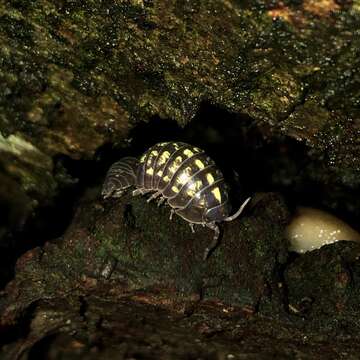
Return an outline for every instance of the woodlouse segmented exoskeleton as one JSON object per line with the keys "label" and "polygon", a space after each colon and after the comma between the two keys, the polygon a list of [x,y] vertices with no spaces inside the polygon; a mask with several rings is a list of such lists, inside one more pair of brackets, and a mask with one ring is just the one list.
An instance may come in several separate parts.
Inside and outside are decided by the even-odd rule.
{"label": "woodlouse segmented exoskeleton", "polygon": [[[204,151],[197,147],[181,142],[163,142],[155,145],[145,152],[140,159],[136,174],[134,195],[152,193],[148,201],[160,197],[160,203],[166,200],[171,209],[170,220],[174,212],[188,222],[193,232],[195,223],[206,226],[215,231],[213,240],[204,253],[204,259],[206,259],[210,251],[216,246],[219,236],[218,222],[231,221],[239,216],[250,199],[249,197],[234,215],[230,216],[231,207],[228,197],[228,189],[222,173],[211,158],[206,155]],[[107,179],[103,187],[107,187]],[[109,171],[114,171],[112,166]],[[120,191],[114,191],[116,195]]]}
{"label": "woodlouse segmented exoskeleton", "polygon": [[103,186],[102,191],[102,195],[104,199],[109,197],[113,197],[117,198],[122,196],[125,191],[130,187],[136,185],[136,174],[138,169],[139,163],[138,159],[131,157],[124,157],[119,161],[115,162],[110,168],[107,173]]}

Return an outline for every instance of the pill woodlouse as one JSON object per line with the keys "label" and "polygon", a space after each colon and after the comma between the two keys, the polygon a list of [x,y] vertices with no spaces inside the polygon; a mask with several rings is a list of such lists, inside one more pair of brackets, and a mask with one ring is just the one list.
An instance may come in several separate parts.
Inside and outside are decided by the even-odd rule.
{"label": "pill woodlouse", "polygon": [[136,175],[139,164],[138,158],[130,157],[124,157],[119,161],[114,163],[110,168],[107,173],[103,186],[102,191],[102,195],[104,199],[109,197],[113,197],[117,198],[122,196],[125,191],[130,187],[136,185]]}
{"label": "pill woodlouse", "polygon": [[[180,216],[187,221],[194,233],[194,224],[200,224],[208,227],[215,232],[213,240],[204,253],[204,260],[208,257],[209,252],[218,244],[219,232],[218,222],[231,221],[239,216],[250,198],[245,201],[234,215],[230,216],[231,207],[228,197],[228,188],[222,173],[211,158],[200,148],[181,142],[163,142],[155,145],[146,151],[140,159],[136,174],[134,195],[152,193],[148,201],[160,197],[160,203],[166,200],[171,209],[170,220],[174,213]],[[107,180],[103,186],[107,186]],[[119,191],[113,191],[116,195]],[[109,171],[114,172],[111,167]]]}

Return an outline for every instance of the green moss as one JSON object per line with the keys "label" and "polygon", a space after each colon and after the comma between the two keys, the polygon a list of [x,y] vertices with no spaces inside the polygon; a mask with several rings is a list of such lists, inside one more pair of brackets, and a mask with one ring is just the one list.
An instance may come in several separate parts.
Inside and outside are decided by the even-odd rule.
{"label": "green moss", "polygon": [[[120,2],[58,3],[44,2],[29,2],[25,8],[17,2],[2,5],[3,21],[0,29],[3,57],[0,76],[4,83],[0,95],[1,116],[0,125],[4,134],[22,133],[35,145],[48,154],[66,154],[73,157],[91,157],[102,144],[113,141],[121,142],[127,135],[129,128],[155,115],[173,119],[183,126],[194,117],[202,101],[214,103],[233,112],[249,114],[255,121],[260,121],[285,134],[307,142],[320,155],[324,148],[318,139],[324,128],[335,124],[339,118],[358,116],[359,88],[356,73],[358,43],[350,36],[358,26],[359,15],[354,2],[352,9],[337,12],[332,16],[337,27],[326,17],[318,19],[310,12],[301,12],[298,18],[301,26],[289,16],[273,20],[269,12],[272,8],[260,2],[251,7],[230,2],[194,2],[187,4],[171,1],[165,8],[162,2]],[[356,147],[353,143],[346,148],[347,169],[359,167]],[[341,153],[333,156],[332,165],[341,173],[345,155]],[[289,1],[283,11],[302,11],[301,3]],[[100,110],[102,97],[112,104],[110,112]],[[334,136],[326,142],[340,144],[341,140]],[[318,103],[319,119],[315,115],[314,98]],[[330,116],[323,120],[328,111],[338,113],[337,117]],[[306,117],[310,110],[315,116]],[[309,135],[307,128],[315,130]]]}
{"label": "green moss", "polygon": [[[251,93],[251,99],[257,112],[261,112],[262,116],[266,116],[266,121],[270,121],[270,119],[275,122],[282,118],[287,117],[296,105],[300,102],[302,95],[302,88],[297,79],[288,72],[284,71],[279,71],[273,70],[263,76],[264,77],[259,78],[254,90]],[[257,114],[251,113],[252,117]]]}
{"label": "green moss", "polygon": [[24,19],[22,19],[19,12],[17,18],[13,12],[13,16],[5,15],[0,17],[1,27],[2,32],[4,32],[5,36],[10,38],[15,39],[20,43],[22,43],[27,46],[33,46],[34,44],[32,40],[33,30],[32,26]]}

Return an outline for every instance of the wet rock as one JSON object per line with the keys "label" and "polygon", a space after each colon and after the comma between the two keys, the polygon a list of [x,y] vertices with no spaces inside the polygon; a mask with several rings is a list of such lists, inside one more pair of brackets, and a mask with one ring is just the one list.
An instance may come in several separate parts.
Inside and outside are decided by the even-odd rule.
{"label": "wet rock", "polygon": [[[353,247],[344,248],[338,243],[313,253],[299,257],[289,268],[278,292],[288,288],[290,315],[277,311],[271,313],[270,303],[275,304],[272,309],[277,309],[280,305],[275,290],[279,274],[271,264],[277,261],[273,258],[267,265],[262,254],[271,252],[272,246],[252,237],[256,244],[246,243],[252,234],[264,230],[264,225],[254,229],[256,222],[276,221],[265,209],[278,207],[279,224],[286,214],[279,198],[270,195],[255,211],[250,211],[225,231],[225,237],[206,265],[201,264],[202,247],[195,244],[207,241],[209,231],[202,231],[192,240],[190,231],[181,242],[164,245],[165,249],[174,249],[174,256],[164,257],[155,236],[150,243],[150,236],[128,214],[123,218],[124,203],[111,204],[104,207],[97,203],[83,204],[76,221],[59,244],[49,244],[43,248],[30,251],[18,261],[16,279],[6,288],[1,301],[1,329],[4,333],[2,356],[12,359],[27,355],[54,358],[75,354],[81,358],[98,358],[140,356],[180,359],[191,354],[202,357],[216,359],[231,355],[246,358],[279,356],[290,357],[295,353],[309,359],[321,353],[329,358],[341,356],[356,360],[359,348],[356,336],[350,337],[342,308],[334,307],[354,297],[350,304],[356,305],[356,292],[350,291],[353,286],[346,266],[340,266],[341,258],[351,264],[357,261],[357,253]],[[154,207],[147,214],[157,213],[159,221],[149,218],[151,232],[156,230],[162,240],[167,241],[172,229],[186,231],[187,225],[180,221],[165,227],[168,210]],[[232,277],[221,276],[221,281],[212,284],[212,291],[203,291],[207,295],[202,299],[196,293],[196,280],[214,270],[223,271],[211,274],[217,276],[232,273]],[[109,255],[110,248],[120,264],[109,279],[104,279],[98,271]],[[231,258],[220,267],[215,267],[220,259],[229,255],[230,246],[234,246],[234,259],[241,249],[242,266]],[[246,288],[249,299],[261,299],[258,308],[253,308],[240,297],[234,296],[234,292],[243,293]],[[310,308],[314,303],[321,314],[322,326],[304,326],[304,318],[318,320],[318,312]],[[140,205],[145,199],[131,199],[130,203],[139,215],[152,204]],[[250,284],[242,274],[252,271],[256,281]],[[83,223],[82,211],[87,212],[94,223]],[[304,298],[310,294],[315,299],[306,310]],[[8,334],[16,334],[23,328],[21,338]],[[268,292],[264,291],[264,281],[266,277]],[[311,266],[316,273],[306,273]],[[233,237],[238,239],[238,248],[234,244]],[[350,317],[357,319],[355,311]],[[328,294],[334,294],[335,298],[330,299]],[[312,280],[315,276],[318,288]],[[184,282],[191,280],[185,288]]]}
{"label": "wet rock", "polygon": [[[273,292],[275,303],[282,299],[278,293],[279,266],[286,261],[287,245],[283,235],[288,213],[282,199],[274,195],[267,195],[259,202],[254,210],[249,210],[247,216],[227,226],[221,242],[207,262],[202,260],[204,250],[213,237],[213,232],[206,228],[198,228],[196,234],[192,233],[187,223],[178,217],[170,223],[168,207],[159,208],[154,204],[147,204],[144,198],[129,199],[105,204],[105,209],[99,204],[89,203],[80,208],[73,223],[61,240],[29,251],[18,260],[16,281],[7,286],[10,294],[20,281],[29,284],[21,290],[21,299],[17,299],[16,306],[20,309],[41,298],[56,297],[58,293],[65,293],[74,287],[93,288],[97,286],[97,281],[105,280],[111,277],[125,291],[133,291],[160,286],[175,291],[176,296],[215,299],[231,305],[256,309],[263,299],[268,302],[269,291]],[[15,317],[18,310],[11,306],[11,311]],[[33,278],[39,279],[34,284]]]}
{"label": "wet rock", "polygon": [[250,210],[240,219],[226,226],[222,241],[207,262],[202,260],[203,252],[213,235],[212,230],[201,228],[194,235],[186,222],[178,217],[171,222],[168,218],[170,210],[166,207],[159,208],[154,204],[147,204],[144,198],[127,198],[103,204],[85,201],[79,209],[74,221],[62,239],[29,251],[18,260],[15,280],[8,284],[2,298],[1,309],[1,323],[4,328],[21,321],[23,314],[40,302],[64,301],[70,295],[69,302],[73,298],[85,297],[94,292],[104,292],[102,296],[115,296],[165,307],[169,310],[184,313],[191,311],[201,301],[220,303],[225,307],[236,308],[243,312],[254,313],[260,308],[265,313],[281,305],[282,294],[279,285],[279,268],[286,260],[286,243],[282,235],[287,219],[287,210],[281,198],[272,194],[262,197],[255,208]]}
{"label": "wet rock", "polygon": [[[87,356],[93,352],[101,358],[120,350],[132,354],[135,349],[145,354],[169,354],[169,358],[179,358],[192,349],[203,356],[220,356],[227,354],[270,356],[281,343],[281,353],[288,357],[293,351],[310,357],[319,352],[324,344],[333,344],[327,348],[330,357],[343,352],[353,357],[358,348],[356,337],[351,332],[357,325],[359,310],[357,300],[360,287],[357,280],[358,244],[340,242],[300,256],[289,262],[284,230],[289,218],[289,213],[281,197],[275,194],[259,194],[240,218],[224,225],[223,239],[205,263],[202,259],[203,251],[213,235],[211,230],[200,227],[194,235],[185,221],[178,217],[168,220],[169,210],[166,206],[158,208],[154,203],[147,203],[144,197],[134,198],[130,196],[105,202],[83,198],[73,222],[63,237],[27,252],[18,260],[15,279],[7,285],[0,302],[1,328],[8,334],[17,334],[20,328],[27,329],[20,339],[13,335],[4,338],[4,352],[12,356],[47,351],[77,353]],[[140,338],[150,342],[145,349],[138,343]],[[268,346],[258,347],[258,341],[264,341]],[[178,349],[178,341],[184,341],[183,349]]]}
{"label": "wet rock", "polygon": [[342,241],[325,246],[318,250],[308,252],[294,260],[285,270],[285,281],[287,285],[289,308],[291,312],[306,320],[308,326],[319,327],[328,332],[340,327],[351,333],[360,327],[359,316],[360,307],[358,301],[360,285],[359,278],[359,270],[360,246],[357,242]]}

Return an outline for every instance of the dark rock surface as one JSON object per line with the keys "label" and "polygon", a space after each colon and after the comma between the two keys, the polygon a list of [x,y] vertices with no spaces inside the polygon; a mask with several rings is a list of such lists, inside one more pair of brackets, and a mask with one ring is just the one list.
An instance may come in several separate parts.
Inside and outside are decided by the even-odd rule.
{"label": "dark rock surface", "polygon": [[127,197],[122,200],[105,203],[93,200],[82,203],[71,225],[62,238],[29,251],[18,260],[15,279],[7,285],[2,295],[0,310],[4,346],[3,355],[10,359],[37,354],[56,359],[68,356],[92,357],[107,359],[121,353],[122,358],[141,357],[150,358],[181,359],[187,356],[220,359],[232,355],[236,358],[266,358],[270,356],[310,358],[320,353],[326,358],[356,358],[358,350],[359,307],[358,303],[360,284],[358,274],[360,245],[350,242],[342,242],[301,256],[289,262],[283,230],[288,218],[288,212],[283,200],[274,194],[268,194],[247,210],[243,218],[225,225],[222,241],[206,262],[202,261],[203,249],[212,237],[212,230],[201,228],[193,235],[187,224],[179,218],[168,220],[169,210],[165,207],[159,208],[154,204],[147,204],[144,198]]}

